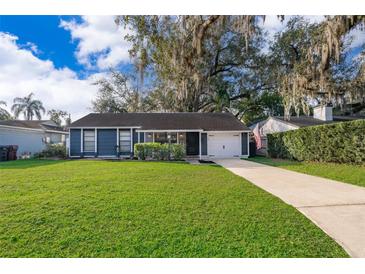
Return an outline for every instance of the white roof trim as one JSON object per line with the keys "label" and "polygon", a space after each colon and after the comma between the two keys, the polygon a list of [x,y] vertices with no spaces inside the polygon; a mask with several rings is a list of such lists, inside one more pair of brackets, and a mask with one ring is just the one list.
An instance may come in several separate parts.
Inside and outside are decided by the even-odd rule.
{"label": "white roof trim", "polygon": [[132,128],[134,129],[141,128],[141,126],[112,126],[102,127],[88,126],[84,126],[80,127],[74,126],[76,127],[68,127],[68,129],[118,129],[116,128],[123,129],[128,129]]}
{"label": "white roof trim", "polygon": [[153,129],[145,130],[139,129],[141,130],[136,130],[136,132],[203,132],[203,130],[201,129],[173,129],[159,130],[155,129],[155,130]]}
{"label": "white roof trim", "polygon": [[66,131],[46,130],[48,129],[37,129],[22,127],[10,126],[4,125],[0,125],[0,128],[6,128],[20,130],[30,131],[43,132],[47,132],[63,134],[68,134],[68,132]]}
{"label": "white roof trim", "polygon": [[240,133],[247,132],[252,132],[252,130],[218,130],[220,131],[214,130],[210,130],[212,131],[205,131],[203,132],[216,133],[233,133],[242,132]]}

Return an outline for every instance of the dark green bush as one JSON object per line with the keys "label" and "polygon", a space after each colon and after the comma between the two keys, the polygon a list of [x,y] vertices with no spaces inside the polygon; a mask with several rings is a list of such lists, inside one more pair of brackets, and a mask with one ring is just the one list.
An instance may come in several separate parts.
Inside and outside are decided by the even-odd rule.
{"label": "dark green bush", "polygon": [[164,144],[148,142],[146,143],[138,143],[134,145],[134,152],[135,156],[142,160],[150,159],[153,160],[182,160],[185,154],[185,149],[183,145],[179,144]]}
{"label": "dark green bush", "polygon": [[357,121],[343,122],[311,127],[307,127],[280,133],[268,134],[268,152],[271,157],[276,158],[280,158],[293,159],[301,161],[315,161],[326,162],[349,163],[365,163],[365,120],[355,120]]}
{"label": "dark green bush", "polygon": [[66,149],[65,145],[59,144],[48,144],[46,148],[42,152],[38,153],[35,153],[33,157],[36,158],[53,158],[55,157],[64,159],[67,155],[66,154]]}

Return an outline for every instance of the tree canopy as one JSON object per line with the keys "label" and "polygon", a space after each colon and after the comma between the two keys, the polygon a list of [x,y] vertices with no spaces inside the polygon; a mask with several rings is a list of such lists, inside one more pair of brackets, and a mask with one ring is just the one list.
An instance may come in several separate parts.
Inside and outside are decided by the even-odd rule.
{"label": "tree canopy", "polygon": [[51,121],[55,122],[57,125],[61,126],[63,122],[67,126],[71,124],[71,120],[70,115],[68,112],[62,110],[52,109],[47,112],[47,113],[49,116]]}
{"label": "tree canopy", "polygon": [[302,17],[295,17],[288,20],[283,31],[277,34],[271,42],[262,27],[263,16],[117,16],[116,23],[131,30],[125,39],[131,42],[130,55],[139,74],[139,84],[134,86],[130,77],[114,71],[109,78],[102,79],[96,83],[99,87],[98,97],[93,103],[93,110],[103,112],[144,111],[230,111],[246,121],[250,121],[269,115],[284,115],[289,118],[292,113],[302,113],[309,114],[312,103],[323,104],[345,105],[364,98],[364,86],[365,70],[363,57],[349,62],[348,44],[344,38],[352,29],[364,27],[365,16],[327,16],[322,23],[310,23]]}
{"label": "tree canopy", "polygon": [[6,106],[6,102],[2,101],[0,101],[0,120],[6,120],[11,119],[11,116],[9,112],[4,108],[1,106]]}
{"label": "tree canopy", "polygon": [[40,120],[43,112],[44,115],[45,111],[45,107],[44,109],[43,104],[40,100],[33,99],[34,97],[34,93],[30,93],[30,94],[24,97],[16,97],[13,101],[14,104],[12,105],[11,110],[13,111],[15,118],[18,118],[21,113],[23,114],[25,119],[28,120],[33,120],[34,116],[35,117],[39,120]]}

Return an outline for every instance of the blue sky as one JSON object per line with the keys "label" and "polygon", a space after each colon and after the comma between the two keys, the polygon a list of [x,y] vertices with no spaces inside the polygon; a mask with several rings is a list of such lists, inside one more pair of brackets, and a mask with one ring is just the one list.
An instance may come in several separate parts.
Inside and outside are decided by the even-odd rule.
{"label": "blue sky", "polygon": [[[9,109],[14,97],[23,97],[31,92],[35,93],[36,97],[44,102],[46,109],[55,108],[65,110],[71,113],[74,120],[90,112],[91,100],[95,98],[97,87],[91,84],[101,77],[107,75],[109,68],[113,67],[125,72],[132,72],[133,68],[128,51],[130,44],[122,38],[130,31],[119,27],[114,22],[114,16],[0,16],[0,100],[6,101]],[[284,28],[285,23],[280,22],[276,16],[267,16],[263,28],[268,31],[270,37]],[[353,43],[353,52],[358,52],[359,45],[363,45],[365,40],[365,32],[357,30],[353,32],[356,39]],[[306,16],[311,22],[318,22],[323,20],[323,16]],[[290,16],[286,16],[285,21],[289,20]]]}
{"label": "blue sky", "polygon": [[130,73],[133,69],[128,51],[130,45],[123,38],[128,31],[117,27],[114,22],[114,16],[0,16],[0,99],[7,102],[9,108],[14,97],[22,97],[33,91],[37,98],[41,99],[47,109],[55,108],[65,110],[71,113],[75,120],[90,111],[91,100],[95,98],[96,86],[91,84],[96,80],[105,75],[111,67]]}
{"label": "blue sky", "polygon": [[[62,28],[58,27],[60,23],[60,20],[70,20],[71,16],[0,16],[0,32],[8,32],[19,37],[18,42],[20,44],[26,45],[28,42],[37,45],[39,52],[37,56],[42,59],[51,59],[55,65],[56,68],[60,68],[66,66],[75,71],[82,70],[83,66],[77,63],[76,57],[72,54],[76,51],[77,44],[71,42],[71,36],[70,32]],[[79,17],[72,17],[76,20],[79,20]]]}
{"label": "blue sky", "polygon": [[[60,26],[61,21],[69,22],[73,21],[77,24],[82,24],[83,20],[80,16],[0,16],[0,32],[7,32],[17,36],[19,44],[26,48],[29,43],[36,45],[38,50],[35,54],[38,58],[45,60],[52,60],[56,68],[67,67],[78,73],[81,78],[92,73],[98,72],[98,68],[87,68],[82,64],[79,63],[74,53],[77,51],[78,41],[74,41],[72,38],[71,32]],[[131,68],[130,64],[123,64],[119,69],[130,72]],[[107,17],[112,21],[113,17]],[[122,39],[122,34],[120,36]]]}

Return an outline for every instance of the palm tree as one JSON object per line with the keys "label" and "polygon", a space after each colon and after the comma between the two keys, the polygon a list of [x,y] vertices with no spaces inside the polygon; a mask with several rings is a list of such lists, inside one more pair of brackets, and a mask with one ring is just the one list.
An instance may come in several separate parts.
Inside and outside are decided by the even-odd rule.
{"label": "palm tree", "polygon": [[25,119],[28,120],[32,120],[35,115],[39,121],[41,118],[41,112],[45,113],[45,108],[43,107],[43,103],[39,100],[32,99],[34,95],[35,94],[31,93],[27,96],[22,98],[18,97],[14,98],[14,103],[11,109],[13,111],[15,118],[16,116],[17,119],[21,112],[22,113],[23,113]]}
{"label": "palm tree", "polygon": [[0,120],[7,120],[11,118],[11,116],[7,110],[1,107],[1,105],[2,105],[6,106],[6,102],[0,100]]}

